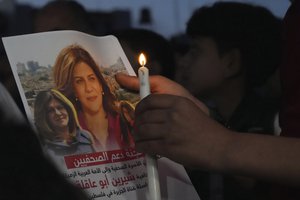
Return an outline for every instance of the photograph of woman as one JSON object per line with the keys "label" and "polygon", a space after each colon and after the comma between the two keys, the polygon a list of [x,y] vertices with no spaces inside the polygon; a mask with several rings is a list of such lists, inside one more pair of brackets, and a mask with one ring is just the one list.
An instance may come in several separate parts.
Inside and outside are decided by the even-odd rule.
{"label": "photograph of woman", "polygon": [[58,90],[50,89],[52,90],[43,91],[39,92],[36,98],[34,106],[34,115],[35,123],[38,133],[40,139],[47,152],[50,155],[63,155],[61,156],[70,155],[88,153],[94,152],[92,145],[92,138],[90,133],[86,131],[81,129],[79,125],[76,112],[71,102],[62,94]]}
{"label": "photograph of woman", "polygon": [[55,87],[67,97],[74,104],[79,116],[79,122],[82,128],[89,131],[92,135],[94,141],[93,145],[96,151],[101,151],[119,149],[133,147],[134,145],[133,139],[128,129],[121,128],[126,123],[121,116],[117,100],[111,91],[107,83],[103,77],[98,66],[92,57],[87,51],[77,44],[73,44],[62,49],[56,59],[54,66],[54,79]]}
{"label": "photograph of woman", "polygon": [[133,104],[132,104],[128,101],[123,100],[119,102],[119,106],[121,111],[121,116],[126,123],[124,129],[128,129],[131,132],[133,128],[134,124],[134,118],[135,109]]}

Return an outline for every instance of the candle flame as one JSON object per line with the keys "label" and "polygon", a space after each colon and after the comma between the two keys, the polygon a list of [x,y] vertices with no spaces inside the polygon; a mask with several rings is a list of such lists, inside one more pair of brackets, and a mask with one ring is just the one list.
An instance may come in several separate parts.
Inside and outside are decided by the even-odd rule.
{"label": "candle flame", "polygon": [[146,58],[144,54],[142,52],[139,56],[139,62],[141,66],[144,66],[146,63]]}

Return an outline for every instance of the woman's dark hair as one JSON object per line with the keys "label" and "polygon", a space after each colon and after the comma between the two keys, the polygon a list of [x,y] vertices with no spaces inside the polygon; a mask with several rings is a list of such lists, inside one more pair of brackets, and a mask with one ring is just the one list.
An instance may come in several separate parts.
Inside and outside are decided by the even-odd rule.
{"label": "woman's dark hair", "polygon": [[[133,105],[128,101],[127,101],[124,100],[119,102],[120,118],[120,124],[123,140],[128,147],[130,146],[130,141],[129,134],[132,133],[133,129],[132,124],[129,123],[125,116],[123,112],[123,109],[126,109],[129,113],[134,115],[134,111],[135,109]],[[133,120],[134,116],[131,116],[132,120]]]}

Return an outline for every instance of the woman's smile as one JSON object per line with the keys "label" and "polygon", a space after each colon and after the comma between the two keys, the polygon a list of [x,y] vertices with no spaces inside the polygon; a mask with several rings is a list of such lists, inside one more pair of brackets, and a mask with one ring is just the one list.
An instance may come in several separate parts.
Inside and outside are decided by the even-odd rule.
{"label": "woman's smile", "polygon": [[87,97],[88,102],[89,101],[93,101],[92,102],[97,100],[98,98],[98,96],[89,96],[91,97]]}

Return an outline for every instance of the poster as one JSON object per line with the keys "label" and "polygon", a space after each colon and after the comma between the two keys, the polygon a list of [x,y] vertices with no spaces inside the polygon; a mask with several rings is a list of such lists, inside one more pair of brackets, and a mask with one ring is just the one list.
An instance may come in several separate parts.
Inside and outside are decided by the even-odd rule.
{"label": "poster", "polygon": [[[46,155],[59,169],[67,180],[85,191],[91,199],[103,200],[110,199],[122,200],[129,199],[149,199],[146,166],[144,154],[135,151],[133,139],[131,135],[132,124],[134,120],[134,108],[139,100],[139,96],[122,89],[114,79],[114,75],[119,72],[135,75],[117,39],[113,36],[96,37],[75,31],[57,31],[2,38],[5,48],[24,106],[27,116],[35,129]],[[160,158],[158,162],[158,169],[161,186],[162,199],[199,199],[183,167],[165,158]]]}

